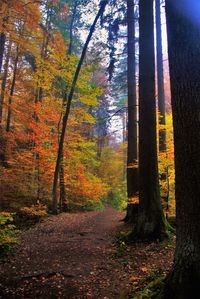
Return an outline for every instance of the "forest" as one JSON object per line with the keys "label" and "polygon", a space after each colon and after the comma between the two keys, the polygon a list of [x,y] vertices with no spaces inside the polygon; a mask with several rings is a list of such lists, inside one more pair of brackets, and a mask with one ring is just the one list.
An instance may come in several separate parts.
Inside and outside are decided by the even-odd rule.
{"label": "forest", "polygon": [[200,160],[200,2],[196,0],[0,0],[0,298],[69,299],[179,299],[200,298]]}

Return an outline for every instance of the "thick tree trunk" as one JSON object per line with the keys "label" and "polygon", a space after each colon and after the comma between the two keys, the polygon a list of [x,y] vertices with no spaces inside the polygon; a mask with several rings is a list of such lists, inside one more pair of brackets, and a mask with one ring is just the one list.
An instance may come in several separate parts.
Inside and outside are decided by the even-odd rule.
{"label": "thick tree trunk", "polygon": [[3,111],[4,101],[5,96],[6,86],[8,71],[9,62],[11,50],[12,43],[10,39],[8,46],[5,62],[4,71],[2,79],[1,87],[0,102],[0,126],[2,122]]}
{"label": "thick tree trunk", "polygon": [[96,25],[97,22],[102,15],[106,6],[108,2],[108,0],[103,0],[102,2],[101,0],[100,8],[98,12],[90,29],[90,31],[87,38],[78,64],[76,69],[71,87],[69,94],[67,97],[67,104],[65,113],[63,117],[62,125],[62,129],[60,139],[57,157],[56,166],[54,174],[53,190],[52,195],[52,209],[54,213],[57,213],[57,204],[58,206],[57,191],[58,179],[60,167],[61,157],[62,159],[63,146],[65,137],[66,129],[70,112],[71,104],[73,97],[76,85],[82,65],[85,57],[88,46],[94,32]]}
{"label": "thick tree trunk", "polygon": [[18,44],[16,51],[16,55],[14,64],[13,75],[11,86],[9,98],[8,103],[8,111],[7,116],[6,131],[9,132],[10,130],[11,119],[12,107],[11,107],[12,105],[14,92],[16,80],[17,70],[18,63],[19,57],[19,46]]}
{"label": "thick tree trunk", "polygon": [[200,34],[199,11],[199,0],[166,0],[166,10],[169,52],[169,59],[172,101],[172,107],[174,127],[175,163],[175,173],[176,213],[177,241],[173,267],[166,286],[165,293],[162,298],[178,299],[199,298],[200,268],[200,202],[199,198],[200,190],[200,115],[200,74],[199,70],[200,60]]}
{"label": "thick tree trunk", "polygon": [[135,209],[134,204],[129,203],[129,200],[136,196],[136,194],[138,191],[138,151],[137,128],[137,110],[136,89],[135,66],[135,25],[134,0],[127,0],[127,13],[128,35],[128,51],[127,70],[128,92],[128,140],[127,163],[127,191],[128,199],[127,214],[124,220],[127,221],[135,221],[137,214],[137,209]]}
{"label": "thick tree trunk", "polygon": [[126,137],[127,133],[127,121],[126,116],[126,112],[125,110],[122,114],[122,120],[123,130],[122,128],[123,132],[122,130],[123,143],[125,143],[127,140],[127,135]]}
{"label": "thick tree trunk", "polygon": [[[127,110],[125,110],[122,115],[123,127],[123,145],[127,140],[127,118],[128,120],[127,115]],[[124,160],[123,167],[123,180],[126,180],[127,176],[127,154],[124,150],[123,155],[123,162]]]}
{"label": "thick tree trunk", "polygon": [[139,214],[135,232],[138,238],[151,240],[152,239],[162,239],[165,229],[165,228],[162,210],[160,200],[158,172],[157,150],[156,133],[156,114],[155,91],[155,78],[154,45],[154,35],[153,12],[153,0],[145,1],[147,0],[140,0],[140,17],[139,21],[140,29],[140,52],[139,65],[140,69],[139,76],[139,194]]}

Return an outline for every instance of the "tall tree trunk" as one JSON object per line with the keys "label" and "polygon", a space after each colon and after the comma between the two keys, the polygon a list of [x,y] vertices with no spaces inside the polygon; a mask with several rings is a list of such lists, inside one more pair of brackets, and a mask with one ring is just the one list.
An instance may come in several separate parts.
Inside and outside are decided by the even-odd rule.
{"label": "tall tree trunk", "polygon": [[17,45],[15,61],[14,63],[13,76],[11,86],[9,98],[8,103],[8,112],[7,116],[6,131],[8,132],[10,131],[11,117],[12,110],[11,106],[12,106],[14,92],[16,80],[17,70],[19,55],[19,45]]}
{"label": "tall tree trunk", "polygon": [[73,45],[73,30],[74,22],[77,11],[77,1],[75,1],[73,9],[72,17],[70,25],[69,34],[70,37],[68,50],[68,54],[71,54],[72,53]]}
{"label": "tall tree trunk", "polygon": [[[67,206],[66,202],[67,196],[66,198],[65,180],[64,162],[64,157],[63,155],[64,149],[62,149],[60,163],[59,176],[60,190],[59,207],[60,212],[65,211],[67,210]],[[61,112],[60,120],[58,126],[58,144],[59,146],[60,136],[60,125],[62,118],[62,114]],[[63,101],[62,106],[63,104],[63,110],[65,109],[66,105],[66,98],[67,97],[63,96]]]}
{"label": "tall tree trunk", "polygon": [[3,60],[5,45],[6,38],[5,33],[1,32],[3,33],[0,33],[0,75],[1,73],[1,72]]}
{"label": "tall tree trunk", "polygon": [[123,129],[122,133],[123,141],[123,143],[125,143],[127,139],[126,135],[127,133],[126,129],[127,131],[127,126],[126,121],[127,123],[126,115],[126,111],[123,111],[122,116],[122,127],[123,125],[122,131]]}
{"label": "tall tree trunk", "polygon": [[98,12],[90,29],[90,31],[87,38],[79,61],[75,72],[72,84],[70,90],[69,94],[67,97],[67,102],[65,114],[64,113],[62,124],[62,128],[59,145],[57,157],[56,166],[54,174],[53,190],[52,195],[52,208],[54,213],[57,213],[57,207],[58,203],[57,196],[57,190],[58,178],[59,174],[61,157],[62,157],[63,147],[65,137],[66,129],[70,112],[71,104],[73,97],[76,85],[82,65],[85,57],[88,46],[89,43],[91,39],[96,26],[96,24],[99,19],[102,15],[107,4],[108,0],[103,0],[102,2],[101,0],[100,8]]}
{"label": "tall tree trunk", "polygon": [[134,0],[127,0],[127,14],[128,36],[128,49],[127,70],[128,92],[128,140],[127,163],[127,191],[128,199],[127,214],[124,221],[135,221],[137,216],[138,204],[131,203],[131,199],[137,195],[138,189],[138,151],[137,128],[137,109],[136,88],[135,65],[135,19],[134,4]]}
{"label": "tall tree trunk", "polygon": [[[46,21],[45,30],[43,40],[43,44],[42,46],[41,57],[44,60],[48,59],[47,58],[47,52],[49,41],[50,36],[50,32],[52,20],[52,7],[48,7],[48,9]],[[38,94],[38,101],[41,102],[42,102],[43,96],[43,88],[41,87],[39,87]]]}
{"label": "tall tree trunk", "polygon": [[200,108],[200,74],[199,70],[200,60],[200,41],[199,4],[199,0],[166,0],[166,11],[168,38],[168,47],[170,74],[174,131],[175,159],[175,184],[176,206],[176,231],[177,237],[175,254],[173,267],[167,281],[165,292],[162,298],[178,299],[199,298],[200,269],[200,202],[199,198],[200,190]]}
{"label": "tall tree trunk", "polygon": [[[165,100],[164,83],[163,62],[162,40],[161,21],[161,7],[160,0],[156,0],[156,35],[157,55],[157,76],[158,96],[158,107],[160,115],[159,116],[159,123],[162,127],[166,124],[165,117]],[[166,151],[166,129],[161,127],[159,130],[159,151],[164,152]]]}
{"label": "tall tree trunk", "polygon": [[[40,56],[41,54],[41,58],[44,62],[47,58],[47,51],[49,40],[50,33],[49,35],[49,33],[51,25],[52,9],[53,8],[49,6],[49,1],[47,0],[46,4],[47,8],[45,26],[45,28],[43,28],[43,38],[41,50]],[[37,169],[37,171],[35,173],[35,178],[37,182],[37,189],[36,198],[38,202],[40,199],[40,188],[41,190],[40,183],[40,154],[37,152],[34,153],[35,169]],[[42,102],[43,98],[43,89],[41,86],[37,86],[35,93],[35,103]],[[38,121],[38,117],[35,111],[34,114],[34,118],[37,123]],[[33,147],[36,147],[35,141]]]}
{"label": "tall tree trunk", "polygon": [[2,123],[3,110],[5,94],[7,78],[8,72],[9,62],[11,50],[12,43],[10,39],[8,46],[5,62],[4,71],[2,79],[1,89],[0,100],[0,126]]}
{"label": "tall tree trunk", "polygon": [[41,192],[40,187],[40,160],[39,153],[36,154],[37,168],[37,203],[41,202],[40,201],[40,190]]}
{"label": "tall tree trunk", "polygon": [[[98,137],[97,142],[97,158],[100,159],[102,154],[102,150],[104,149],[107,144],[107,140],[108,132],[107,122],[105,116],[107,113],[108,103],[106,98],[104,97],[106,96],[101,96],[103,97],[99,98],[99,103],[100,103],[97,110],[96,117],[98,119],[96,126],[96,133]],[[126,171],[126,165],[125,167],[125,173]]]}
{"label": "tall tree trunk", "polygon": [[64,174],[65,176],[64,169],[64,165],[63,154],[63,150],[62,152],[60,166],[59,176],[60,182],[60,205],[59,203],[60,208],[59,208],[61,213],[63,211],[65,212],[67,210],[67,206],[66,199],[67,199],[66,194],[65,183],[65,179]]}
{"label": "tall tree trunk", "polygon": [[[47,50],[49,42],[51,24],[52,20],[52,7],[49,6],[48,1],[47,2],[47,11],[46,15],[45,28],[43,31],[43,39],[41,51],[41,58],[45,61],[47,57]],[[42,87],[38,87],[36,91],[35,102],[42,102],[43,96],[43,89]]]}
{"label": "tall tree trunk", "polygon": [[[127,110],[125,110],[124,112],[123,110],[122,116],[123,130],[122,134],[123,140],[123,145],[127,140]],[[126,171],[127,173],[127,154],[124,150],[123,153],[123,163],[124,161],[123,166],[123,180],[126,180],[127,176]],[[127,217],[125,217],[124,222],[126,218]]]}
{"label": "tall tree trunk", "polygon": [[6,35],[4,31],[5,31],[5,26],[8,21],[9,17],[7,16],[3,18],[2,23],[2,29],[3,29],[1,33],[0,34],[0,75],[1,73],[2,68],[4,53],[5,49]]}
{"label": "tall tree trunk", "polygon": [[[60,212],[62,211],[66,211],[67,209],[67,201],[66,203],[67,198],[65,184],[65,179],[64,162],[64,158],[63,151],[62,149],[61,157],[59,174],[60,186],[60,205],[59,203],[60,208]],[[70,25],[70,37],[69,46],[67,52],[68,56],[72,54],[73,42],[73,29],[76,12],[77,7],[77,3],[75,2],[73,9],[72,17]],[[63,96],[63,110],[66,106],[66,101],[67,85],[66,87],[66,91]],[[62,118],[62,115],[61,116]]]}
{"label": "tall tree trunk", "polygon": [[[163,57],[162,37],[161,12],[161,4],[162,0],[156,0],[155,6],[156,10],[156,34],[157,62],[157,86],[158,100],[159,122],[159,152],[162,153],[166,153],[166,157],[167,159],[166,144],[166,131],[165,124],[166,126],[165,111],[165,100],[164,79]],[[160,179],[161,181],[165,181],[168,185],[169,178],[168,177],[168,170],[166,166],[163,171],[164,172],[160,174]],[[161,193],[161,197],[164,198],[166,204],[168,207],[168,197],[164,194]],[[166,210],[166,214],[167,216],[167,212]]]}
{"label": "tall tree trunk", "polygon": [[139,22],[140,38],[139,77],[139,213],[135,233],[138,238],[150,240],[155,239],[161,239],[163,235],[165,228],[162,210],[160,200],[158,173],[157,146],[156,137],[156,114],[155,91],[155,66],[154,43],[153,0],[140,0],[139,5],[140,17]]}

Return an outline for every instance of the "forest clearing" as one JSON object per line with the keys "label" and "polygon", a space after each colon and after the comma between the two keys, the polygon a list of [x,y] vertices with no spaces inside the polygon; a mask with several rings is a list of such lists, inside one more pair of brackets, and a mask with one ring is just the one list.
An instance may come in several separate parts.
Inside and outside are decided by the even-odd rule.
{"label": "forest clearing", "polygon": [[187,299],[200,297],[200,111],[200,4],[197,0],[0,0],[0,298],[10,298],[124,299]]}

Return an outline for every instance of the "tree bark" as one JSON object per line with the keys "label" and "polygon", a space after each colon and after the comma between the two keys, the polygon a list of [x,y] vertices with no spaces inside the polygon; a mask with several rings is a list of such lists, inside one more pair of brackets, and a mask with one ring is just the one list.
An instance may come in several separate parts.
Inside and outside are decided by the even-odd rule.
{"label": "tree bark", "polygon": [[3,110],[5,94],[6,86],[8,71],[9,62],[11,50],[12,43],[10,39],[8,46],[5,62],[4,71],[2,79],[1,87],[0,102],[0,126],[2,123]]}
{"label": "tree bark", "polygon": [[140,29],[140,43],[139,72],[139,212],[138,219],[135,231],[137,237],[141,239],[151,240],[156,239],[162,239],[165,229],[163,214],[160,201],[159,183],[158,176],[157,144],[156,139],[156,114],[155,91],[155,70],[154,37],[153,10],[153,0],[140,0],[139,4],[140,16],[139,23]]}
{"label": "tree bark", "polygon": [[108,0],[103,0],[102,2],[101,0],[100,8],[98,12],[90,29],[90,31],[87,38],[78,64],[76,69],[71,87],[69,94],[67,97],[67,102],[65,114],[64,113],[62,124],[62,128],[59,145],[57,157],[56,166],[54,174],[53,190],[52,195],[52,209],[55,214],[57,213],[57,207],[58,203],[57,196],[57,192],[58,178],[60,167],[60,163],[62,155],[64,141],[65,137],[66,129],[70,112],[71,104],[73,97],[76,85],[82,65],[85,57],[88,46],[89,43],[91,39],[96,26],[96,24],[100,17],[101,17],[108,2]]}
{"label": "tree bark", "polygon": [[4,33],[2,33],[4,32],[0,33],[0,75],[1,73],[2,66],[3,60],[4,52],[6,37]]}
{"label": "tree bark", "polygon": [[60,183],[60,202],[59,206],[60,206],[59,208],[60,212],[64,211],[64,213],[67,209],[67,205],[66,200],[67,199],[66,194],[65,184],[65,180],[64,163],[63,156],[63,152],[62,150],[60,165],[59,175]]}
{"label": "tree bark", "polygon": [[6,27],[5,29],[6,26],[5,26],[8,21],[9,17],[7,16],[3,18],[2,23],[2,29],[3,29],[1,33],[0,34],[0,73],[1,75],[3,60],[5,48],[6,36],[5,31]]}
{"label": "tree bark", "polygon": [[15,61],[14,63],[13,76],[11,86],[9,98],[8,103],[8,111],[7,116],[6,131],[8,132],[10,131],[11,117],[12,110],[11,106],[12,106],[14,92],[16,80],[17,70],[19,55],[19,45],[17,45]]}
{"label": "tree bark", "polygon": [[[165,118],[165,99],[164,82],[163,61],[163,53],[162,40],[161,19],[161,7],[160,0],[156,0],[156,35],[157,55],[157,74],[158,100],[159,120],[159,125],[164,127],[166,123]],[[161,127],[159,130],[159,151],[164,152],[166,151],[166,129]]]}
{"label": "tree bark", "polygon": [[[103,96],[99,98],[99,106],[97,107],[96,118],[100,120],[96,122],[96,133],[98,137],[97,142],[97,158],[100,159],[102,154],[102,151],[108,143],[107,137],[108,135],[108,128],[106,118],[107,115],[108,103],[106,98],[103,94]],[[126,169],[125,170],[126,172]]]}
{"label": "tree bark", "polygon": [[200,60],[200,35],[199,12],[199,0],[166,0],[166,10],[168,41],[168,47],[170,74],[172,101],[172,106],[174,129],[175,161],[175,184],[176,206],[176,226],[177,240],[173,267],[167,281],[166,287],[162,298],[178,299],[199,298],[200,268],[200,203],[199,199],[200,189],[200,111],[200,74],[199,70]]}
{"label": "tree bark", "polygon": [[127,222],[131,221],[135,221],[137,216],[137,209],[135,204],[128,202],[134,197],[135,197],[138,191],[138,151],[137,128],[137,108],[136,89],[135,66],[135,19],[134,4],[134,0],[127,0],[127,14],[128,36],[128,48],[127,71],[128,93],[128,139],[127,162],[127,190],[128,200],[127,213],[124,221]]}

